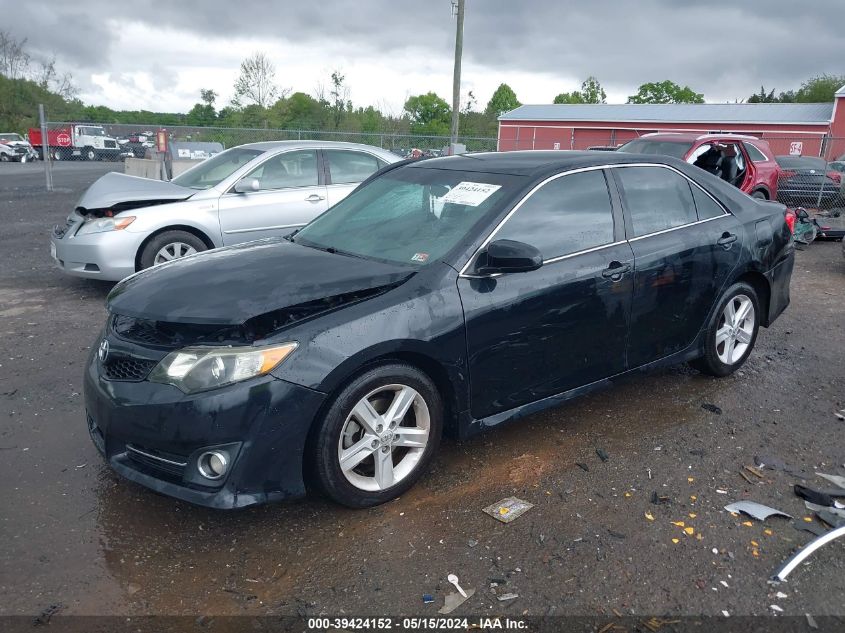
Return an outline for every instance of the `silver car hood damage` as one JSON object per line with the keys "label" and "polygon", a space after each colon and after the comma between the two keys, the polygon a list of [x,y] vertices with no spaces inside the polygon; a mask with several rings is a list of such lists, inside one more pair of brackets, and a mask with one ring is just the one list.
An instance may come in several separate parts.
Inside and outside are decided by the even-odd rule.
{"label": "silver car hood damage", "polygon": [[76,207],[87,210],[112,208],[122,203],[143,202],[172,202],[187,199],[198,191],[168,182],[133,176],[115,172],[106,174],[93,183],[78,201]]}

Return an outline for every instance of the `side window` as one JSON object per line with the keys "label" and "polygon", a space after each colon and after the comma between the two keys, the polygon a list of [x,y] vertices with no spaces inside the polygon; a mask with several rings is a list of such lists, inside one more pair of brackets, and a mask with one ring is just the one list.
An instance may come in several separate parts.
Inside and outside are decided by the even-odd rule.
{"label": "side window", "polygon": [[548,183],[533,193],[499,230],[493,239],[510,239],[527,243],[539,249],[545,260],[613,242],[613,218],[611,202],[604,173],[600,169],[560,177]]}
{"label": "side window", "polygon": [[764,153],[758,148],[754,145],[750,143],[744,143],[745,149],[747,150],[749,157],[752,162],[765,162],[769,160]]}
{"label": "side window", "polygon": [[691,223],[697,220],[696,210],[688,181],[677,173],[663,167],[624,167],[616,169],[624,193],[626,211],[630,217],[633,228],[634,238]]}
{"label": "side window", "polygon": [[363,152],[344,150],[323,150],[329,165],[332,184],[360,183],[382,166],[374,156]]}
{"label": "side window", "polygon": [[698,187],[693,185],[691,187],[699,220],[703,220],[721,216],[726,214],[723,208],[708,195]]}
{"label": "side window", "polygon": [[245,176],[258,179],[261,190],[271,190],[287,188],[317,186],[318,182],[316,150],[303,150],[282,153],[272,157]]}

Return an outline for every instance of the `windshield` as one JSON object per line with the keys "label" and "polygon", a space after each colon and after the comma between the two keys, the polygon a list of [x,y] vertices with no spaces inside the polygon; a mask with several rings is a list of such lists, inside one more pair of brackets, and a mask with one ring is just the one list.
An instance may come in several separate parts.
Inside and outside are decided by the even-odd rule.
{"label": "windshield", "polygon": [[523,178],[518,176],[412,167],[403,167],[387,173],[358,189],[301,230],[291,239],[297,243],[363,257],[417,266],[421,266],[441,258],[453,248]]}
{"label": "windshield", "polygon": [[21,142],[24,140],[19,134],[11,133],[0,134],[0,142],[12,142],[16,141]]}
{"label": "windshield", "polygon": [[228,177],[240,168],[262,154],[260,150],[244,148],[233,148],[222,152],[213,157],[208,159],[173,179],[172,182],[177,185],[194,189],[208,189],[215,186]]}
{"label": "windshield", "polygon": [[638,139],[630,142],[622,146],[618,151],[643,154],[656,155],[666,155],[682,159],[688,153],[692,146],[692,142],[680,141],[655,141],[642,139]]}

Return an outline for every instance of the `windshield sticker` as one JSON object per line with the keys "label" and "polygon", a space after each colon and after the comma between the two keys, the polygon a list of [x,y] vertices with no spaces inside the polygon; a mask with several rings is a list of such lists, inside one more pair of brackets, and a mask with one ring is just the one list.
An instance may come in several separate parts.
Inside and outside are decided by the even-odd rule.
{"label": "windshield sticker", "polygon": [[444,203],[457,204],[469,206],[478,206],[499,189],[502,186],[493,184],[470,182],[465,181],[459,183],[441,198]]}
{"label": "windshield sticker", "polygon": [[429,253],[415,253],[411,259],[411,261],[419,262],[422,263],[426,262],[429,257]]}

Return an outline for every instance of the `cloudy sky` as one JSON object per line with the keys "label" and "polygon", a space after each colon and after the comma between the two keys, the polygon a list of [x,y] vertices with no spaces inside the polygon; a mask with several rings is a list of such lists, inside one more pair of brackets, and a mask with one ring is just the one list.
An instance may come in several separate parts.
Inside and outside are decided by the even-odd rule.
{"label": "cloudy sky", "polygon": [[[275,61],[278,85],[313,95],[336,68],[344,75],[355,105],[375,105],[398,115],[407,96],[433,90],[450,102],[455,20],[450,16],[450,0],[131,0],[0,0],[3,28],[27,39],[31,52],[57,58],[59,69],[72,72],[83,102],[127,109],[186,111],[198,100],[200,88],[212,88],[219,93],[218,108],[229,102],[240,61],[254,51],[264,51]],[[689,85],[713,102],[745,98],[762,85],[779,90],[797,88],[803,80],[818,73],[845,73],[845,14],[842,0],[814,0],[809,4],[788,0],[489,0],[467,0],[462,91],[472,90],[482,108],[498,84],[508,82],[523,103],[549,103],[557,93],[576,89],[587,75],[596,75],[607,90],[609,102],[623,102],[643,82],[669,79]]]}

